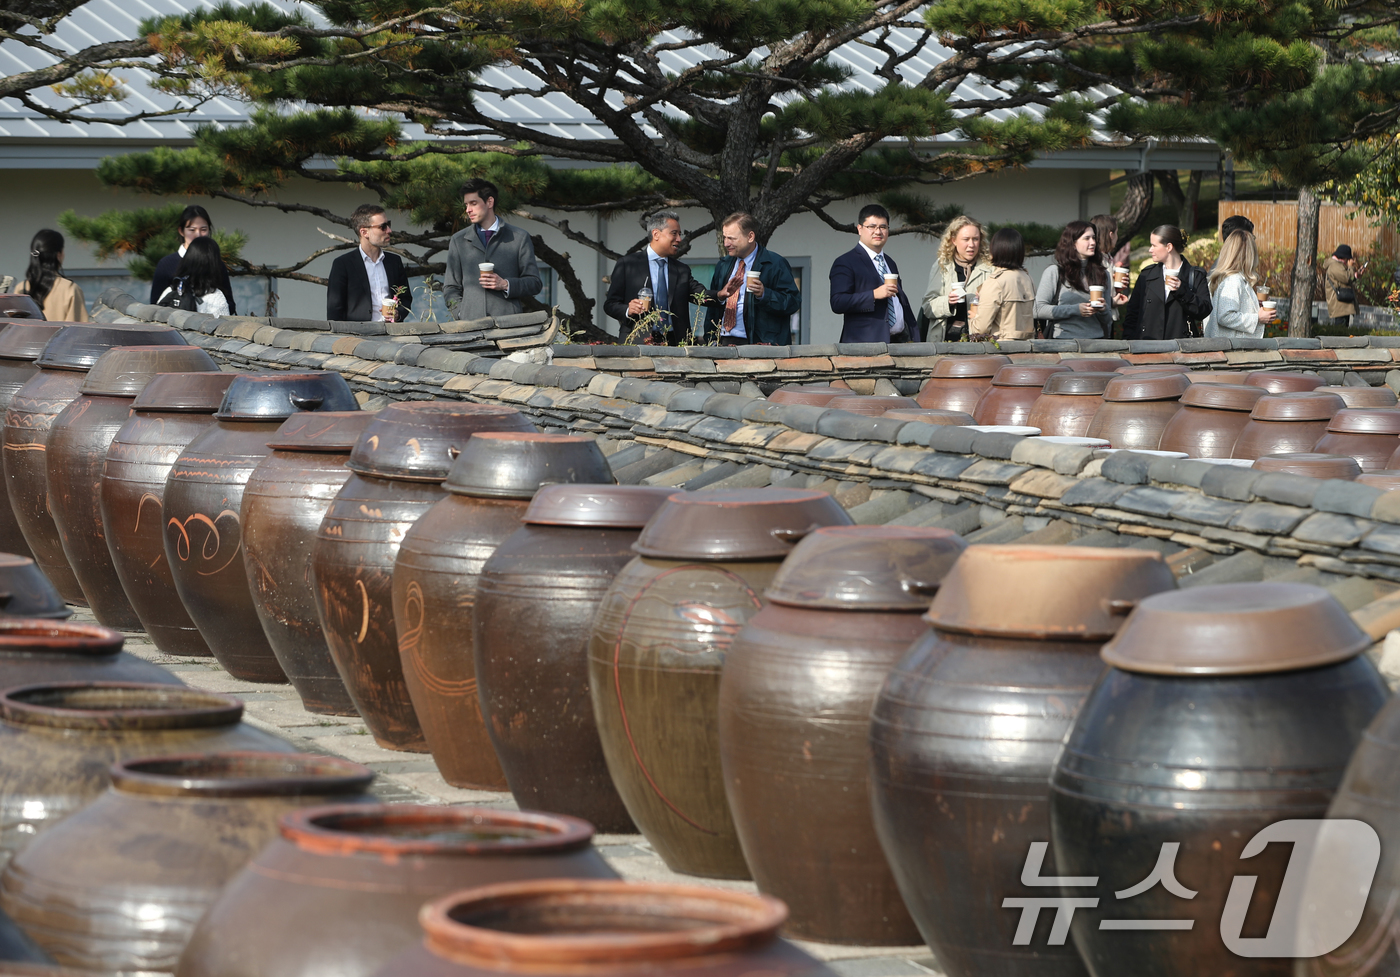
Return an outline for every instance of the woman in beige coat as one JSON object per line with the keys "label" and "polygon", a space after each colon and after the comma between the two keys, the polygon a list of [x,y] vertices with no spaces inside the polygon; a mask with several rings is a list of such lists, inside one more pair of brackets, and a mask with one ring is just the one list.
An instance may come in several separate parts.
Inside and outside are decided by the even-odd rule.
{"label": "woman in beige coat", "polygon": [[978,294],[983,283],[992,271],[984,230],[976,220],[961,214],[950,222],[941,239],[935,262],[930,273],[930,282],[921,307],[929,322],[925,341],[957,341],[965,335],[969,316],[970,296]]}
{"label": "woman in beige coat", "polygon": [[978,303],[970,319],[970,332],[973,339],[998,341],[1031,339],[1033,332],[1033,311],[1035,292],[1031,278],[1024,268],[1024,241],[1018,231],[1004,227],[992,236],[990,248],[992,270],[980,290]]}
{"label": "woman in beige coat", "polygon": [[40,306],[47,321],[86,322],[88,318],[82,291],[75,283],[61,274],[65,245],[64,235],[56,231],[45,229],[38,232],[31,241],[30,258],[26,278],[16,289],[16,294],[29,294]]}
{"label": "woman in beige coat", "polygon": [[[1338,246],[1324,267],[1324,287],[1329,316],[1332,325],[1348,327],[1352,316],[1358,311],[1355,299],[1355,280],[1360,274],[1350,245],[1343,244]],[[1339,288],[1352,290],[1352,301],[1343,301],[1337,294]]]}

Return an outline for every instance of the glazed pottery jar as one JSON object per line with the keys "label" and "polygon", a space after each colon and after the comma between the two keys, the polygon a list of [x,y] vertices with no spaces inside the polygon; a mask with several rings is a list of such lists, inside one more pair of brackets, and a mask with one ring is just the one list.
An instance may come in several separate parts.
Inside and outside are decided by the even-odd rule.
{"label": "glazed pottery jar", "polygon": [[280,816],[280,834],[232,879],[197,925],[175,971],[178,977],[369,977],[394,956],[422,941],[417,916],[424,903],[464,887],[543,878],[617,878],[591,844],[593,829],[581,820],[553,815],[456,806],[355,804],[305,808]]}
{"label": "glazed pottery jar", "polygon": [[133,400],[156,374],[168,372],[215,371],[218,366],[205,350],[192,346],[113,347],[100,357],[79,388],[79,395],[52,422],[47,442],[48,492],[50,511],[68,561],[99,624],[133,631],[142,624],[129,602],[111,556],[101,520],[100,488],[108,447],[130,415]]}
{"label": "glazed pottery jar", "polygon": [[376,414],[356,410],[339,412],[299,412],[286,420],[267,444],[271,451],[252,472],[245,487],[240,511],[243,537],[243,561],[253,602],[272,651],[308,711],[321,714],[356,715],[355,708],[337,671],[318,619],[311,560],[317,531],[331,501],[351,474],[344,464],[360,435]]}
{"label": "glazed pottery jar", "polygon": [[317,532],[312,559],[318,613],[333,660],[354,705],[378,744],[389,749],[429,752],[411,701],[400,660],[393,611],[392,574],[400,543],[411,526],[447,493],[441,485],[456,457],[475,433],[485,431],[532,431],[532,423],[512,407],[454,402],[416,402],[388,404],[362,433],[346,464],[352,473],[333,500]]}
{"label": "glazed pottery jar", "polygon": [[124,638],[120,632],[98,625],[16,617],[0,619],[0,688],[4,689],[40,683],[67,682],[129,682],[182,685],[182,681],[162,667],[121,650]]}
{"label": "glazed pottery jar", "polygon": [[851,519],[827,492],[773,488],[731,489],[675,494],[653,517],[633,547],[639,555],[618,574],[597,612],[589,647],[590,691],[608,768],[632,819],[672,871],[711,877],[746,878],[748,873],[725,795],[718,745],[718,698],[721,666],[739,630],[763,605],[762,595],[794,543],[816,527],[851,524]]}
{"label": "glazed pottery jar", "polygon": [[71,616],[72,612],[52,584],[29,556],[0,552],[0,614],[20,617],[62,620]]}
{"label": "glazed pottery jar", "polygon": [[54,682],[8,689],[0,695],[0,749],[7,760],[0,768],[0,858],[8,857],[38,834],[97,796],[108,785],[108,767],[119,760],[174,752],[223,749],[292,750],[290,743],[241,723],[243,707],[238,699],[169,685],[108,681],[100,682]]}
{"label": "glazed pottery jar", "polygon": [[1371,486],[1385,491],[1389,491],[1400,488],[1400,472],[1386,470],[1381,472],[1363,473],[1354,479],[1357,483]]}
{"label": "glazed pottery jar", "polygon": [[[1320,392],[1334,394],[1342,398],[1348,408],[1392,408],[1397,406],[1397,394],[1387,386],[1339,386],[1320,386],[1314,389]],[[3,343],[3,333],[0,333],[0,343]]]}
{"label": "glazed pottery jar", "polygon": [[1400,408],[1366,408],[1348,407],[1337,412],[1329,422],[1325,433],[1317,442],[1312,450],[1319,453],[1350,456],[1356,459],[1362,470],[1367,472],[1384,470],[1391,456],[1400,446]]}
{"label": "glazed pottery jar", "polygon": [[1136,376],[1144,374],[1171,373],[1179,373],[1193,376],[1191,366],[1180,364],[1163,363],[1165,364],[1147,364],[1119,367],[1115,372],[1123,376]]}
{"label": "glazed pottery jar", "polygon": [[596,611],[617,573],[634,557],[632,546],[645,524],[675,489],[637,486],[549,485],[541,488],[521,518],[522,526],[496,549],[481,569],[477,584],[473,647],[479,696],[487,731],[511,791],[520,808],[552,811],[584,818],[606,833],[636,833],[608,772],[588,691],[588,643]]}
{"label": "glazed pottery jar", "polygon": [[1251,409],[1265,393],[1264,388],[1239,384],[1195,383],[1181,395],[1181,409],[1172,416],[1162,433],[1159,449],[1181,451],[1195,458],[1230,458],[1240,433],[1248,422]]}
{"label": "glazed pottery jar", "polygon": [[952,410],[973,414],[981,397],[991,386],[992,379],[1001,368],[1010,364],[1010,357],[994,354],[990,355],[963,355],[942,357],[935,365],[930,378],[921,389],[916,398],[919,407]]}
{"label": "glazed pottery jar", "polygon": [[1190,381],[1179,373],[1143,373],[1120,375],[1106,386],[1102,396],[1103,402],[1088,428],[1086,436],[1107,439],[1115,448],[1157,450],[1166,427],[1180,409],[1180,399],[1191,387]]}
{"label": "glazed pottery jar", "polygon": [[69,564],[49,508],[46,453],[48,436],[54,419],[77,397],[86,374],[105,351],[116,346],[164,345],[182,342],[179,332],[164,326],[74,325],[67,325],[54,335],[36,361],[39,370],[12,398],[5,413],[3,458],[7,490],[14,514],[37,564],[68,603],[86,606],[86,599]]}
{"label": "glazed pottery jar", "polygon": [[[126,760],[113,765],[109,789],[18,853],[0,876],[0,905],[58,964],[126,974],[172,974],[195,925],[228,881],[277,836],[277,817],[295,808],[351,799],[364,800],[374,772],[348,760],[292,753],[220,752]],[[247,933],[243,938],[257,940],[261,934]]]}
{"label": "glazed pottery jar", "polygon": [[525,973],[546,977],[569,977],[636,974],[640,977],[835,977],[835,972],[777,936],[787,914],[782,902],[768,897],[718,889],[650,883],[568,880],[549,880],[495,885],[457,893],[426,905],[420,917],[427,939],[393,958],[377,977],[495,977]]}
{"label": "glazed pottery jar", "polygon": [[[1323,816],[1368,725],[1390,696],[1387,684],[1363,653],[1372,643],[1336,599],[1319,587],[1269,582],[1199,587],[1143,600],[1102,656],[1111,665],[1082,705],[1051,779],[1051,815],[1055,865],[1054,874],[1090,883],[1065,890],[1085,899],[1071,923],[1072,938],[1093,977],[1248,973],[1276,977],[1294,974],[1295,960],[1269,954],[1241,962],[1244,945],[1226,942],[1262,935],[1275,911],[1292,846],[1251,844],[1269,826]],[[1240,875],[1249,875],[1253,884],[1237,895]],[[1246,913],[1257,922],[1245,933]],[[1170,929],[1152,923],[1178,920]]]}
{"label": "glazed pottery jar", "polygon": [[978,425],[1002,425],[1019,426],[1026,425],[1031,409],[1041,393],[1046,382],[1053,374],[1070,371],[1061,366],[1035,366],[1009,365],[1000,369],[972,412]]}
{"label": "glazed pottery jar", "polygon": [[0,315],[14,319],[33,319],[43,321],[45,318],[40,307],[30,296],[16,293],[7,293],[0,296]]}
{"label": "glazed pottery jar", "polygon": [[831,400],[837,397],[848,396],[853,392],[846,388],[839,388],[820,385],[787,385],[774,390],[767,398],[769,403],[823,407]]}
{"label": "glazed pottery jar", "polygon": [[1356,459],[1350,455],[1345,455],[1301,452],[1297,453],[1283,453],[1263,456],[1255,460],[1252,466],[1256,470],[1296,474],[1315,478],[1353,480],[1363,472]]}
{"label": "glazed pottery jar", "polygon": [[[418,519],[403,537],[395,559],[392,581],[394,619],[404,676],[416,716],[441,774],[450,785],[490,790],[506,790],[506,780],[489,737],[478,694],[474,642],[476,584],[484,564],[497,547],[521,527],[520,519],[541,484],[561,482],[611,484],[615,478],[594,437],[526,432],[478,432],[466,442],[442,485],[449,493]],[[513,629],[517,621],[497,623]]]}
{"label": "glazed pottery jar", "polygon": [[1244,381],[1246,385],[1262,387],[1272,394],[1278,394],[1313,391],[1324,384],[1323,379],[1315,374],[1265,371],[1256,371],[1247,375]]}
{"label": "glazed pottery jar", "polygon": [[[1137,601],[1175,586],[1173,576],[1158,554],[1139,550],[1048,546],[980,545],[969,547],[944,581],[925,618],[933,626],[889,673],[873,707],[870,731],[873,806],[876,829],[909,910],[947,977],[1073,977],[1085,972],[1072,946],[1015,945],[1018,914],[1003,907],[1002,899],[1046,894],[1021,882],[1028,846],[1049,838],[1048,777],[1078,708],[1104,667],[1097,653]],[[1059,875],[1048,860],[1042,875]]]}
{"label": "glazed pottery jar", "polygon": [[131,404],[131,415],[112,439],[103,469],[100,496],[102,523],[111,558],[131,605],[152,642],[164,653],[183,656],[210,657],[212,653],[180,600],[165,552],[162,507],[168,472],[188,444],[214,424],[213,416],[237,373],[167,373],[154,378]]}
{"label": "glazed pottery jar", "polygon": [[1095,415],[1103,404],[1102,395],[1108,384],[1117,377],[1113,372],[1079,372],[1057,373],[1047,378],[1040,394],[1034,402],[1025,422],[1027,426],[1039,428],[1044,436],[1086,437]]}
{"label": "glazed pottery jar", "polygon": [[785,932],[796,938],[861,945],[912,945],[921,942],[876,837],[870,808],[869,713],[885,676],[926,628],[922,618],[930,597],[967,544],[945,529],[886,526],[846,526],[817,529],[793,548],[765,595],[769,603],[746,623],[726,655],[719,691],[719,741],[727,795],[744,854],[760,891],[785,900],[791,913]]}
{"label": "glazed pottery jar", "polygon": [[925,408],[901,409],[897,408],[885,412],[882,416],[888,419],[945,426],[949,425],[958,426],[971,425],[976,422],[971,415],[959,411]]}
{"label": "glazed pottery jar", "polygon": [[259,620],[244,565],[240,508],[243,492],[251,473],[271,451],[268,445],[285,419],[300,411],[345,411],[358,409],[346,380],[336,372],[241,375],[230,384],[213,424],[189,444],[170,468],[162,504],[165,555],[180,599],[219,664],[236,678],[257,682],[287,682]]}
{"label": "glazed pottery jar", "polygon": [[858,396],[848,395],[835,398],[828,402],[826,406],[831,409],[837,409],[869,416],[880,416],[890,409],[916,409],[920,406],[915,399],[901,396]]}
{"label": "glazed pottery jar", "polygon": [[1324,436],[1328,424],[1337,412],[1345,408],[1344,402],[1335,395],[1313,392],[1269,394],[1260,398],[1252,409],[1249,420],[1241,431],[1231,457],[1254,459],[1267,455],[1286,453],[1311,452],[1318,440]]}
{"label": "glazed pottery jar", "polygon": [[1076,372],[1113,372],[1132,365],[1126,360],[1115,357],[1097,357],[1095,358],[1079,358],[1061,359],[1058,364]]}
{"label": "glazed pottery jar", "polygon": [[[39,369],[35,362],[46,344],[63,327],[59,324],[14,322],[0,328],[0,416],[7,411],[14,394],[37,373]],[[0,552],[9,553],[28,557],[32,555],[9,502],[4,480],[0,480]]]}

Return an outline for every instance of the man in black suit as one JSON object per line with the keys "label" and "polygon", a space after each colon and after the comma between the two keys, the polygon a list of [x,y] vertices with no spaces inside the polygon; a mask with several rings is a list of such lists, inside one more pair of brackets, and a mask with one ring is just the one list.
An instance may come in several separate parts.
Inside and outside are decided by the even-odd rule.
{"label": "man in black suit", "polygon": [[886,276],[898,274],[898,268],[892,257],[884,253],[889,233],[889,214],[883,206],[872,204],[860,209],[857,224],[859,242],[856,247],[836,259],[830,271],[830,304],[833,312],[845,316],[840,343],[920,341],[916,320],[900,279],[889,284]]}
{"label": "man in black suit", "polygon": [[383,207],[365,203],[351,214],[351,224],[358,236],[359,246],[356,250],[340,256],[332,263],[327,292],[327,319],[334,321],[384,321],[383,308],[387,299],[397,299],[390,321],[403,321],[411,309],[412,299],[402,261],[399,256],[383,251],[391,239],[391,224]]}
{"label": "man in black suit", "polygon": [[621,338],[626,339],[648,311],[647,303],[637,298],[638,291],[645,285],[653,292],[651,307],[660,312],[660,320],[652,326],[652,335],[670,345],[679,345],[691,330],[687,308],[696,294],[705,296],[699,304],[708,305],[712,300],[708,293],[692,276],[689,266],[675,257],[682,242],[679,217],[675,212],[657,212],[649,217],[646,226],[650,234],[650,244],[643,251],[630,253],[619,259],[613,270],[604,304],[605,313],[617,320],[621,327]]}

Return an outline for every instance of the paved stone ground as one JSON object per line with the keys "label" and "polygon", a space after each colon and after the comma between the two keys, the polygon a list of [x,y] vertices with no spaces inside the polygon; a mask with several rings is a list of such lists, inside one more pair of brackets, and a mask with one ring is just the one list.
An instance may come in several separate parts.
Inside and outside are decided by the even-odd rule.
{"label": "paved stone ground", "polygon": [[[517,806],[509,793],[463,790],[445,783],[430,756],[391,751],[378,747],[359,718],[324,716],[307,712],[290,686],[250,683],[233,678],[211,659],[170,657],[158,651],[143,632],[128,632],[125,650],[170,669],[191,687],[237,696],[245,702],[245,721],[291,740],[306,751],[334,755],[365,764],[379,774],[373,792],[388,802],[448,803],[508,808]],[[926,946],[893,948],[840,946],[799,941],[799,945],[846,977],[904,977],[908,975],[942,975],[935,960]],[[670,872],[641,835],[597,835],[594,841],[604,858],[626,879],[692,884],[756,891],[754,884],[702,879]],[[94,622],[89,610],[78,608],[74,621]]]}

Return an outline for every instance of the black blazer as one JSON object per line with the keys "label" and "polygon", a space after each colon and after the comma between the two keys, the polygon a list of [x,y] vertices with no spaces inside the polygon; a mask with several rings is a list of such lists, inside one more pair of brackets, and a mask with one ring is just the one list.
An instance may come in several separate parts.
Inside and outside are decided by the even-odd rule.
{"label": "black blazer", "polygon": [[[899,283],[898,296],[903,312],[904,331],[891,337],[886,315],[890,299],[874,300],[873,291],[883,285],[883,279],[863,247],[859,245],[834,260],[829,274],[831,290],[830,303],[832,311],[845,317],[839,341],[844,343],[921,341],[918,324],[906,294],[902,275]],[[891,255],[885,252],[884,257],[892,273],[898,274],[899,270]]]}
{"label": "black blazer", "polygon": [[1147,339],[1182,339],[1190,336],[1188,322],[1203,323],[1212,311],[1208,278],[1204,270],[1194,267],[1184,260],[1178,274],[1181,281],[1180,288],[1166,294],[1162,266],[1153,264],[1140,271],[1129,301],[1124,307],[1123,332],[1124,340]]}
{"label": "black blazer", "polygon": [[[374,310],[370,307],[372,298],[369,281],[360,249],[357,248],[339,257],[332,263],[327,290],[327,319],[334,321],[371,321]],[[401,322],[404,311],[411,310],[412,296],[401,258],[385,250],[383,257],[390,295],[398,298]],[[395,287],[402,287],[403,291],[396,294]]]}
{"label": "black blazer", "polygon": [[[150,304],[156,304],[159,298],[172,283],[182,256],[176,252],[164,257],[158,262],[153,273]],[[231,289],[231,283],[226,267],[221,262],[219,289],[224,295],[228,304],[230,315],[236,315],[237,311]]]}
{"label": "black blazer", "polygon": [[[626,254],[619,259],[612,272],[604,304],[606,314],[618,321],[621,328],[621,338],[625,338],[634,326],[634,320],[627,315],[627,306],[645,283],[655,293],[655,285],[652,281],[647,253],[644,247],[641,251]],[[703,304],[709,304],[710,293],[693,278],[689,266],[673,256],[667,260],[668,300],[669,326],[666,337],[667,345],[678,345],[690,330],[689,307],[693,296],[698,292],[703,292],[707,298]],[[696,334],[703,332],[703,325]]]}

